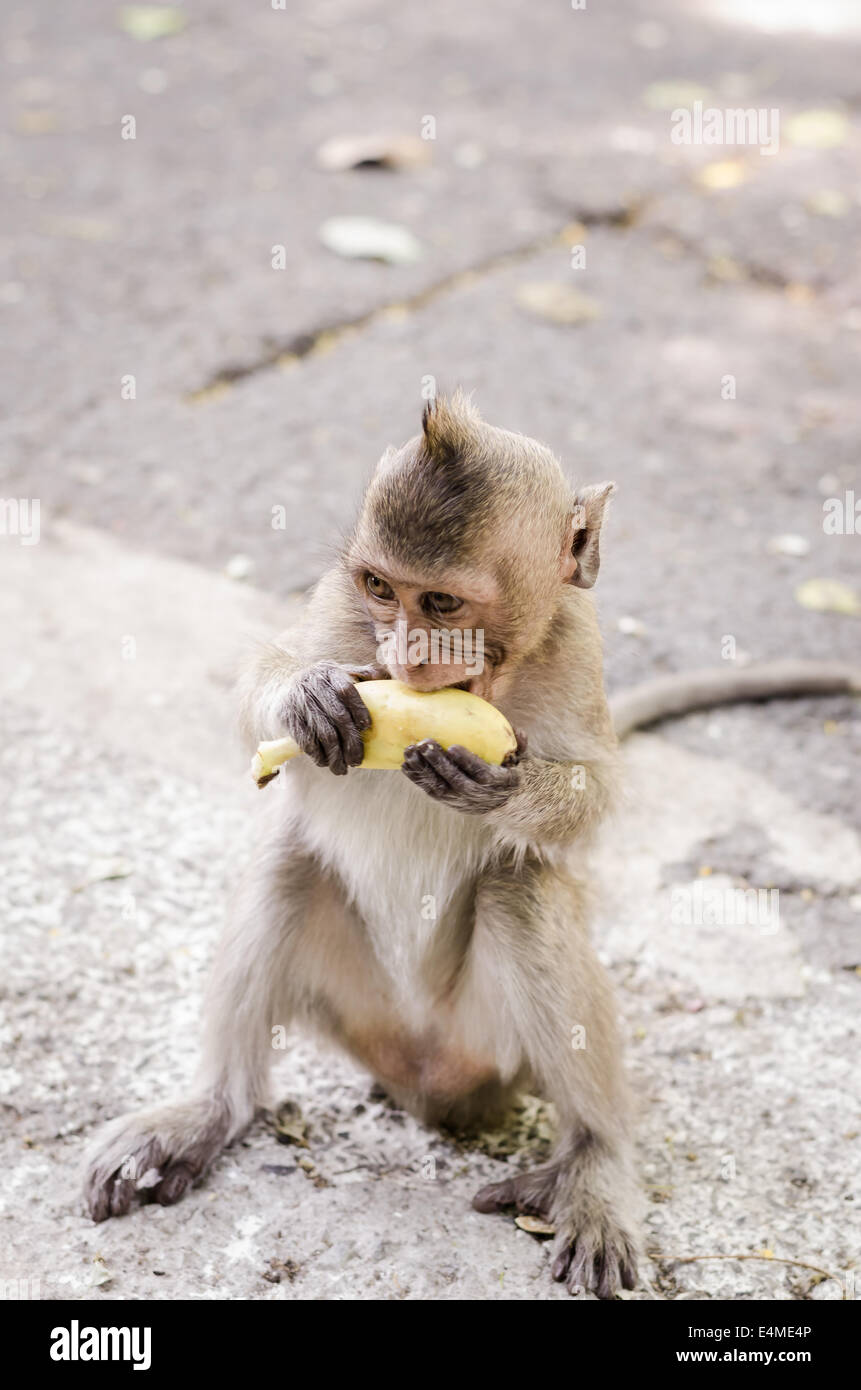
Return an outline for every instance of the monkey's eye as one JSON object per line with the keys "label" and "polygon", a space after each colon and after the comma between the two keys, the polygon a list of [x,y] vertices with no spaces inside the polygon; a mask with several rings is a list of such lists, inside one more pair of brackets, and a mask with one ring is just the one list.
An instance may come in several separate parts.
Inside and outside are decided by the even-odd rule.
{"label": "monkey's eye", "polygon": [[462,607],[463,600],[450,594],[435,592],[431,592],[423,595],[422,604],[427,611],[443,614],[453,613]]}
{"label": "monkey's eye", "polygon": [[396,597],[391,587],[387,582],[375,575],[367,574],[365,581],[366,587],[369,593],[375,597],[382,600],[392,600]]}

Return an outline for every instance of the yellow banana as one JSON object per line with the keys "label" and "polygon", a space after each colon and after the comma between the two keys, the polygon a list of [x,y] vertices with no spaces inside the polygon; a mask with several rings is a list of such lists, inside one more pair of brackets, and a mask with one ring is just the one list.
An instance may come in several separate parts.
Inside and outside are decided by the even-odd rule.
{"label": "yellow banana", "polygon": [[[404,748],[429,737],[445,748],[459,743],[490,763],[501,765],[506,757],[516,750],[516,738],[508,721],[496,708],[472,693],[450,688],[432,692],[419,692],[394,679],[358,682],[356,688],[372,717],[371,728],[362,734],[365,752],[361,767],[367,769],[398,769],[402,765]],[[253,760],[251,772],[260,787],[276,776],[279,766],[302,751],[291,737],[260,743]]]}

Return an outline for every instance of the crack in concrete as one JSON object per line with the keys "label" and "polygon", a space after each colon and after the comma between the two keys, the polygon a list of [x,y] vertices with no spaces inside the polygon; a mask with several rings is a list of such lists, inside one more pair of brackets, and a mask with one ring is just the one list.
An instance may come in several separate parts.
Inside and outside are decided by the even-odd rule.
{"label": "crack in concrete", "polygon": [[249,362],[224,366],[211,375],[202,387],[185,395],[186,402],[198,403],[220,396],[237,382],[275,366],[289,367],[307,357],[330,350],[336,345],[375,323],[393,315],[405,315],[417,311],[444,294],[557,246],[562,245],[580,229],[598,226],[625,229],[633,224],[644,204],[638,200],[630,205],[572,215],[560,230],[544,234],[519,247],[496,253],[469,267],[451,272],[411,295],[399,300],[388,301],[354,317],[302,332],[284,340]]}
{"label": "crack in concrete", "polygon": [[[311,356],[328,352],[366,328],[391,316],[405,316],[423,308],[443,295],[567,242],[591,227],[607,227],[625,232],[636,223],[649,198],[642,197],[606,210],[573,212],[558,231],[545,233],[518,247],[495,253],[471,266],[451,272],[411,295],[384,303],[352,317],[301,332],[281,341],[248,362],[223,366],[213,373],[203,385],[183,396],[187,403],[201,403],[221,396],[237,382],[277,366],[287,369]],[[750,260],[735,260],[734,264],[739,273],[739,283],[754,284],[764,289],[786,293],[795,283],[784,273]],[[688,254],[701,261],[708,272],[711,259],[701,247],[674,227],[657,222],[647,229],[651,241],[671,237]],[[798,285],[812,299],[824,290],[824,282],[820,280]]]}
{"label": "crack in concrete", "polygon": [[[754,284],[762,288],[782,292],[794,287],[805,292],[812,298],[822,293],[827,287],[827,278],[823,275],[804,281],[796,280],[783,271],[765,265],[749,258],[741,259],[728,255],[730,261],[739,274],[734,283],[742,284]],[[706,270],[717,283],[733,283],[711,274],[710,268],[717,257],[705,250],[702,245],[672,225],[656,222],[648,230],[652,237],[672,239],[686,253],[701,261],[705,265]]]}

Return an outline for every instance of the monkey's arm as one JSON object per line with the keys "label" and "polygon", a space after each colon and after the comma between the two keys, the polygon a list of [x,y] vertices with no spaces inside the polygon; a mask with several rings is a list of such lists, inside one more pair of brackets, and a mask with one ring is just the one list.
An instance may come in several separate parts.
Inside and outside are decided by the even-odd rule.
{"label": "monkey's arm", "polygon": [[617,761],[612,751],[596,749],[579,762],[559,762],[527,757],[519,767],[520,779],[514,792],[499,809],[488,814],[487,819],[500,841],[522,848],[560,847],[574,840],[589,839],[613,803],[618,779]]}
{"label": "monkey's arm", "polygon": [[281,633],[276,639],[258,647],[254,658],[242,673],[239,683],[240,723],[243,739],[249,747],[283,736],[285,731],[281,710],[285,690],[291,678],[308,663],[303,658],[303,636],[300,628]]}

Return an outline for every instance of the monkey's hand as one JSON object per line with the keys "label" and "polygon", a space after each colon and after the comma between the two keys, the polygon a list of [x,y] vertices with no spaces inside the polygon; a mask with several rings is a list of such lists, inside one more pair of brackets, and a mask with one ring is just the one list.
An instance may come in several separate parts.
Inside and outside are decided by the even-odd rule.
{"label": "monkey's hand", "polygon": [[345,775],[349,767],[360,765],[365,754],[361,734],[371,726],[371,715],[355,689],[355,680],[379,678],[377,666],[348,668],[331,661],[322,661],[297,673],[290,679],[281,713],[281,719],[287,731],[303,751],[320,767],[326,767],[337,775]]}
{"label": "monkey's hand", "polygon": [[432,798],[466,814],[482,814],[501,808],[518,789],[521,781],[521,771],[516,761],[525,750],[526,739],[519,733],[517,753],[506,765],[498,766],[488,763],[462,746],[453,745],[446,751],[434,740],[426,740],[405,748],[402,770],[413,784],[419,787]]}

